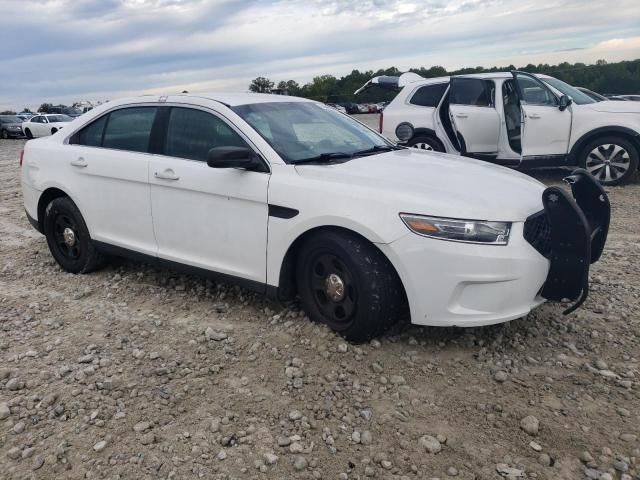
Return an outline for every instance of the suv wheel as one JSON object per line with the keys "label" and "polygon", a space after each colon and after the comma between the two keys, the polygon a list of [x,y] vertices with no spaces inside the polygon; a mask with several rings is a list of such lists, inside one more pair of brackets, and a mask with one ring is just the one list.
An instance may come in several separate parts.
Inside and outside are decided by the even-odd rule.
{"label": "suv wheel", "polygon": [[46,207],[44,221],[44,232],[50,250],[54,258],[63,269],[71,273],[87,273],[100,267],[103,263],[103,257],[96,251],[83,218],[78,209],[71,199],[67,197],[61,197],[54,200]]}
{"label": "suv wheel", "polygon": [[407,146],[418,149],[423,150],[433,151],[440,152],[445,152],[444,148],[440,141],[432,137],[426,136],[420,137],[415,137],[410,140],[407,144]]}
{"label": "suv wheel", "polygon": [[298,289],[303,307],[313,321],[324,323],[350,341],[364,342],[380,334],[394,323],[402,315],[406,302],[403,288],[397,274],[382,252],[369,242],[356,235],[328,229],[316,235],[304,244],[298,257],[296,272]]}
{"label": "suv wheel", "polygon": [[582,151],[580,162],[582,167],[590,173],[603,185],[619,185],[628,182],[637,170],[638,164],[638,149],[629,141],[624,138],[615,136],[607,136],[595,139],[588,143]]}

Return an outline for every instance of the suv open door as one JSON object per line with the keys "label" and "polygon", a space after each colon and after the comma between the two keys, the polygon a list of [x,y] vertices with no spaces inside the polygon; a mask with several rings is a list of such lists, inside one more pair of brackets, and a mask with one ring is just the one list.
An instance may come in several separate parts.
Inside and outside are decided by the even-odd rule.
{"label": "suv open door", "polygon": [[527,159],[532,160],[563,157],[567,154],[571,132],[572,117],[571,100],[568,96],[557,97],[543,81],[531,74],[514,70],[512,73],[521,110],[521,144],[522,166],[526,166]]}
{"label": "suv open door", "polygon": [[500,116],[495,107],[495,82],[491,79],[467,77],[452,77],[449,98],[449,106],[451,121],[459,141],[462,154],[478,155],[485,157],[498,155],[498,143],[500,135]]}

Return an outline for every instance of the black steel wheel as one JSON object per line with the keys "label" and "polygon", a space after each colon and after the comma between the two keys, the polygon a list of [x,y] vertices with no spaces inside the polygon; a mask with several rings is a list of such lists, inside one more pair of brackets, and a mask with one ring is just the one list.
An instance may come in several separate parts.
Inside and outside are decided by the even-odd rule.
{"label": "black steel wheel", "polygon": [[303,244],[297,258],[296,273],[298,291],[303,307],[311,319],[325,324],[351,341],[362,342],[377,336],[406,314],[406,297],[400,280],[392,265],[377,247],[362,237],[350,232],[339,229],[327,229],[316,233]]}
{"label": "black steel wheel", "polygon": [[48,245],[53,257],[62,268],[71,273],[87,273],[100,267],[104,262],[104,258],[96,249],[91,239],[82,215],[71,199],[67,197],[60,197],[51,201],[45,211],[43,226]]}

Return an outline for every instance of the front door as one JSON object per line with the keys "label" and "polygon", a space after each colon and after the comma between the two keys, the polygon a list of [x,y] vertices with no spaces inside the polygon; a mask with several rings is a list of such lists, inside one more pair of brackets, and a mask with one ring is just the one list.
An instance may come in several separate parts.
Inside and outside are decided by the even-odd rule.
{"label": "front door", "polygon": [[512,72],[520,102],[522,117],[522,160],[544,157],[561,157],[567,154],[571,130],[572,116],[572,110],[571,106],[561,109],[558,98],[544,83],[531,74],[520,72]]}
{"label": "front door", "polygon": [[211,148],[225,146],[249,146],[239,133],[222,117],[209,110],[180,107],[164,107],[162,111],[166,128],[159,154],[152,157],[150,168],[151,196],[154,229],[160,258],[262,283],[266,282],[266,259],[268,208],[267,197],[269,174],[232,168],[212,168],[207,165],[208,152]]}
{"label": "front door", "polygon": [[500,132],[500,116],[495,107],[495,84],[493,80],[464,77],[452,77],[450,91],[450,111],[451,121],[461,146],[461,152],[471,154],[497,155]]}

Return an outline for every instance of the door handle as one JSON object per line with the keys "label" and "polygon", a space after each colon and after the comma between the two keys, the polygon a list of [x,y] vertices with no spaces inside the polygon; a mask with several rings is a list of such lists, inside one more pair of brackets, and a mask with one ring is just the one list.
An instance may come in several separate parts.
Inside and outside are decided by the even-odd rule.
{"label": "door handle", "polygon": [[88,164],[84,158],[85,157],[78,157],[77,159],[69,161],[72,166],[81,167],[83,168],[88,166]]}
{"label": "door handle", "polygon": [[171,169],[165,169],[164,171],[160,172],[155,172],[154,174],[155,178],[166,180],[179,180],[179,176],[175,174],[175,172]]}
{"label": "door handle", "polygon": [[541,118],[540,115],[536,114],[530,114],[529,117],[531,119],[537,119]]}
{"label": "door handle", "polygon": [[458,118],[468,118],[468,115],[466,114],[460,114],[460,113],[455,115],[457,119]]}

